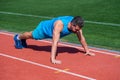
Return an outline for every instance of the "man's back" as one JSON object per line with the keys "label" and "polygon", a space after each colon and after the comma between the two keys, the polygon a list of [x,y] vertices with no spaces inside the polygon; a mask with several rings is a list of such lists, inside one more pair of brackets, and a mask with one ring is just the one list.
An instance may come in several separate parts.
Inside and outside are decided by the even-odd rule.
{"label": "man's back", "polygon": [[71,33],[68,29],[68,23],[72,21],[71,20],[74,18],[71,16],[62,16],[60,17],[54,18],[50,20],[43,21],[40,23],[44,34],[48,37],[46,38],[52,38],[53,36],[54,23],[58,20],[61,20],[64,26],[63,25],[63,29],[61,33],[60,37],[62,37],[66,35]]}

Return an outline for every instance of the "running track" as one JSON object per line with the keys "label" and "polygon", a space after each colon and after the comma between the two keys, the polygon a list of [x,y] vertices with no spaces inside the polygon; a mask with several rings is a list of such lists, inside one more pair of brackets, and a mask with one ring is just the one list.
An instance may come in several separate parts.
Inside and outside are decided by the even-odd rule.
{"label": "running track", "polygon": [[50,59],[51,41],[41,40],[42,41],[29,40],[27,41],[28,45],[28,48],[22,49],[15,49],[14,46],[13,38],[13,34],[5,32],[0,32],[0,80],[120,80],[120,57],[119,52],[115,52],[111,51],[98,49],[94,48],[92,48],[89,50],[97,55],[95,56],[85,56],[82,51],[83,49],[79,46],[71,45],[69,44],[65,44],[60,42],[58,47],[58,51],[56,51],[60,54],[56,58],[62,60],[62,64],[60,65],[55,65],[50,63]]}

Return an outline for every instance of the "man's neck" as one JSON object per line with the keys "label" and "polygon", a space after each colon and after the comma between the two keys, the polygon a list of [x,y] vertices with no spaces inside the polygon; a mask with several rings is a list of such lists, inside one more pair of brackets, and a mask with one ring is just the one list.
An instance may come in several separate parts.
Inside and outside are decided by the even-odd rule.
{"label": "man's neck", "polygon": [[68,30],[71,31],[71,23],[69,21],[68,26]]}
{"label": "man's neck", "polygon": [[71,23],[69,21],[68,25],[68,29],[71,30]]}

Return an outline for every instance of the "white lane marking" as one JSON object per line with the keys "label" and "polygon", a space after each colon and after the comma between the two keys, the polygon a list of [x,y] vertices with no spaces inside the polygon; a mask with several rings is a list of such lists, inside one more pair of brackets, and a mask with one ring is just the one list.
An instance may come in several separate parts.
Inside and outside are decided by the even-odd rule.
{"label": "white lane marking", "polygon": [[0,53],[0,56],[2,56],[13,59],[17,60],[31,64],[45,68],[58,71],[62,72],[66,74],[67,74],[78,77],[89,80],[96,80],[96,79],[82,75],[75,73],[67,71],[57,68],[49,66],[42,64],[31,61],[20,58],[19,58],[12,56],[8,55],[5,53]]}
{"label": "white lane marking", "polygon": [[101,22],[91,21],[85,21],[86,23],[97,24],[101,25],[114,26],[120,26],[120,24],[112,23]]}
{"label": "white lane marking", "polygon": [[[92,49],[89,50],[92,51],[96,53],[96,52],[99,53],[110,55],[115,56],[120,56],[120,54],[113,53],[109,52],[100,51]],[[79,49],[83,49],[83,48],[79,46],[67,45],[69,44],[58,43],[61,45],[71,47]],[[15,35],[7,33],[1,32],[0,33],[0,34],[9,35],[9,36],[13,36]],[[43,40],[39,40],[39,41],[49,43],[53,43],[51,41]]]}
{"label": "white lane marking", "polygon": [[[0,14],[7,14],[20,16],[24,16],[33,17],[43,18],[50,19],[55,17],[44,16],[41,16],[28,14],[17,13],[11,12],[0,11]],[[112,23],[101,22],[91,21],[85,21],[86,23],[97,24],[103,25],[114,26],[120,26],[120,24]]]}
{"label": "white lane marking", "polygon": [[32,17],[45,18],[50,19],[54,17],[42,16],[35,15],[27,14],[18,13],[8,12],[0,11],[1,14],[7,14],[20,16],[25,16]]}

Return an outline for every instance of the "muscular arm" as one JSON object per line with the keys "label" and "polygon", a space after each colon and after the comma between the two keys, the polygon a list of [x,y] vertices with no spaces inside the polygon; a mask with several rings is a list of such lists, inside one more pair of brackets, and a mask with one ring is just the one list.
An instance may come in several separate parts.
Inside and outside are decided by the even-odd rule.
{"label": "muscular arm", "polygon": [[89,55],[94,56],[95,54],[89,52],[88,46],[86,42],[84,35],[83,37],[82,29],[80,29],[77,33],[78,38],[81,43],[83,48],[84,48],[86,55]]}
{"label": "muscular arm", "polygon": [[56,54],[58,42],[60,37],[60,32],[62,31],[63,27],[63,26],[62,22],[58,20],[59,21],[55,22],[54,26],[53,35],[52,45],[51,52],[51,62],[54,64],[61,64],[61,61],[57,60],[56,61],[56,56],[57,52]]}

